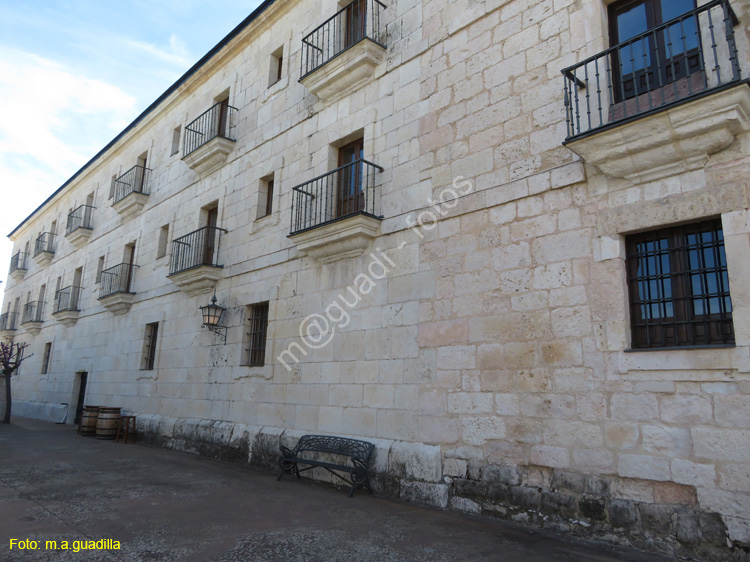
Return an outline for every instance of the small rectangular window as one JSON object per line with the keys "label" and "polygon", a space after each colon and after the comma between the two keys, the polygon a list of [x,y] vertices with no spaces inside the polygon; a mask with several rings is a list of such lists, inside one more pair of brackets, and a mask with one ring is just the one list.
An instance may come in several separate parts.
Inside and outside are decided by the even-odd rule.
{"label": "small rectangular window", "polygon": [[95,282],[100,283],[105,262],[105,256],[100,256],[98,260],[96,274]]}
{"label": "small rectangular window", "polygon": [[247,352],[246,357],[246,364],[250,366],[265,366],[266,345],[268,318],[269,306],[269,302],[265,302],[252,305],[247,307],[248,329],[245,340]]}
{"label": "small rectangular window", "polygon": [[42,362],[41,374],[47,374],[48,372],[50,362],[51,358],[52,346],[52,342],[46,342],[45,345]]}
{"label": "small rectangular window", "polygon": [[173,130],[172,140],[171,151],[170,155],[173,156],[179,152],[179,148],[181,132],[181,127],[179,126]]}
{"label": "small rectangular window", "polygon": [[269,78],[269,87],[277,83],[282,77],[284,64],[283,45],[271,55]]}
{"label": "small rectangular window", "polygon": [[141,365],[141,370],[154,370],[156,357],[159,322],[146,324],[144,344],[144,348]]}
{"label": "small rectangular window", "polygon": [[169,232],[169,224],[164,225],[160,228],[157,255],[157,259],[166,256],[168,244]]}
{"label": "small rectangular window", "polygon": [[273,200],[275,183],[274,180],[274,173],[261,179],[259,185],[259,189],[257,213],[257,218],[261,218],[270,215],[273,211]]}
{"label": "small rectangular window", "polygon": [[632,340],[632,348],[659,348],[688,346],[733,345],[735,341],[732,317],[732,308],[722,226],[719,219],[628,236],[626,242]]}

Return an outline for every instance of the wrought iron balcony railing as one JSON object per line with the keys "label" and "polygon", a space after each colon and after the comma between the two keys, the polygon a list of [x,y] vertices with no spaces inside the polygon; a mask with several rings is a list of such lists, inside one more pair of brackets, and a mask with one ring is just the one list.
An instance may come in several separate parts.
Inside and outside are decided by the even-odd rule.
{"label": "wrought iron balcony railing", "polygon": [[74,231],[80,228],[93,229],[93,212],[95,208],[93,206],[83,205],[77,208],[68,215],[66,229],[66,236],[70,234]]}
{"label": "wrought iron balcony railing", "polygon": [[36,239],[34,249],[34,257],[35,257],[45,252],[50,253],[55,253],[55,240],[56,234],[48,232],[42,234]]}
{"label": "wrought iron balcony railing", "polygon": [[53,310],[56,313],[64,311],[79,311],[79,303],[82,287],[74,286],[70,286],[56,291]]}
{"label": "wrought iron balcony railing", "polygon": [[112,202],[116,203],[133,193],[141,193],[145,195],[150,195],[150,189],[149,183],[151,170],[140,165],[136,165],[127,171],[115,180],[114,198]]}
{"label": "wrought iron balcony railing", "polygon": [[686,102],[736,84],[742,81],[733,27],[737,20],[727,0],[714,0],[708,3],[563,70],[565,104],[567,123],[567,141]]}
{"label": "wrought iron balcony railing", "polygon": [[35,302],[30,302],[24,305],[22,317],[22,323],[37,322],[43,322],[43,316],[44,302],[37,301]]}
{"label": "wrought iron balcony railing", "polygon": [[215,138],[225,138],[232,141],[236,141],[236,129],[238,110],[224,102],[219,102],[186,126],[185,131],[184,149],[183,158]]}
{"label": "wrought iron balcony railing", "polygon": [[301,79],[311,73],[354,45],[365,39],[369,39],[385,48],[385,26],[381,24],[381,13],[387,7],[378,0],[354,0],[302,39],[301,64]]}
{"label": "wrought iron balcony railing", "polygon": [[376,172],[382,172],[383,168],[365,160],[360,159],[293,188],[292,193],[292,219],[290,235],[327,224],[357,214],[364,214],[380,219],[380,191],[376,183]]}
{"label": "wrought iron balcony railing", "polygon": [[102,271],[101,275],[99,297],[100,299],[118,293],[132,293],[132,287],[134,279],[135,269],[137,266],[125,263],[123,263]]}
{"label": "wrought iron balcony railing", "polygon": [[170,265],[170,275],[201,266],[224,267],[219,262],[219,250],[221,234],[228,231],[217,227],[206,226],[177,239],[173,243]]}
{"label": "wrought iron balcony railing", "polygon": [[7,312],[0,315],[0,331],[13,331],[17,330],[17,313],[13,312]]}
{"label": "wrought iron balcony railing", "polygon": [[12,256],[10,264],[10,273],[13,273],[15,271],[25,271],[27,268],[26,262],[27,258],[27,253],[19,251]]}

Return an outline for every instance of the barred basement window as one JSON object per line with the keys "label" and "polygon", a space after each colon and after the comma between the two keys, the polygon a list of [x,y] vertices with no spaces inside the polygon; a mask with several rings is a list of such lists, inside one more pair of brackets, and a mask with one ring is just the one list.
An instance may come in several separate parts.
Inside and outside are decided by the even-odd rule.
{"label": "barred basement window", "polygon": [[52,342],[47,342],[45,345],[43,357],[42,362],[41,374],[47,374],[48,372],[51,356],[52,346]]}
{"label": "barred basement window", "polygon": [[627,236],[627,263],[633,348],[662,348],[692,346],[735,345],[732,317],[732,309],[722,227],[719,219],[704,222]]}
{"label": "barred basement window", "polygon": [[141,370],[154,370],[155,364],[157,346],[158,330],[159,322],[146,324],[146,328],[144,344],[144,350],[141,365]]}
{"label": "barred basement window", "polygon": [[247,355],[245,364],[251,366],[261,366],[265,365],[266,344],[269,306],[269,302],[264,302],[247,307],[248,311],[247,317],[249,320],[249,329],[246,342]]}

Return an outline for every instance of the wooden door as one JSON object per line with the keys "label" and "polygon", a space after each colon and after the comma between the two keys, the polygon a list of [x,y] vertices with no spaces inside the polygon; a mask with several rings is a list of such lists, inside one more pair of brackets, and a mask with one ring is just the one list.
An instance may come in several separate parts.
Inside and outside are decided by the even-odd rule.
{"label": "wooden door", "polygon": [[124,283],[121,287],[122,290],[127,293],[131,292],[131,288],[133,277],[135,248],[135,244],[128,244],[125,248],[124,264],[126,269],[123,281]]}
{"label": "wooden door", "polygon": [[362,174],[363,168],[362,162],[363,154],[363,140],[359,139],[344,146],[339,149],[339,160],[338,189],[336,205],[336,217],[346,216],[363,210],[365,202],[363,190]]}
{"label": "wooden door", "polygon": [[216,132],[217,136],[222,137],[227,137],[228,113],[229,111],[228,98],[218,102],[219,107],[218,108],[217,130]]}
{"label": "wooden door", "polygon": [[203,265],[214,265],[214,255],[216,247],[216,227],[218,223],[218,207],[217,207],[207,210],[205,236],[204,253],[202,261]]}
{"label": "wooden door", "polygon": [[144,189],[147,160],[147,156],[145,154],[138,158],[137,162],[138,168],[136,168],[135,189],[136,192],[142,193]]}
{"label": "wooden door", "polygon": [[87,383],[87,379],[88,373],[86,372],[79,372],[80,382],[77,401],[74,422],[77,425],[81,423],[81,417],[83,412],[85,397]]}
{"label": "wooden door", "polygon": [[366,29],[366,0],[355,0],[345,7],[344,19],[345,21],[345,32],[343,49],[345,49],[355,44],[365,37]]}

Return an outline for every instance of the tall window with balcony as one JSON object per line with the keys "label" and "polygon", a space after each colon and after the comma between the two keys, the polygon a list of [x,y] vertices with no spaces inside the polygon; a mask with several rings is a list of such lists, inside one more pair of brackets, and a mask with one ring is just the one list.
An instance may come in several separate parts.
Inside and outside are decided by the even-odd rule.
{"label": "tall window with balcony", "polygon": [[568,139],[592,132],[608,125],[648,114],[665,107],[690,100],[740,81],[740,70],[733,28],[737,21],[727,0],[712,0],[697,8],[694,0],[623,0],[611,4],[608,9],[611,48],[562,71],[565,77],[565,95],[568,123]]}
{"label": "tall window with balcony", "polygon": [[138,157],[136,165],[131,168],[114,180],[113,187],[113,208],[120,214],[125,217],[129,217],[139,211],[146,203],[150,194],[150,180],[152,170],[147,167],[147,152]]}
{"label": "tall window with balcony", "polygon": [[238,116],[238,110],[229,105],[229,91],[217,99],[215,104],[185,127],[183,146],[183,159],[189,167],[202,175],[211,173],[225,163],[236,141],[236,127]]}
{"label": "tall window with balcony", "polygon": [[124,314],[129,310],[133,302],[135,293],[133,289],[133,285],[136,268],[135,261],[135,242],[125,245],[123,256],[123,262],[101,271],[99,293],[99,302],[113,314]]}
{"label": "tall window with balcony", "polygon": [[217,226],[219,209],[215,203],[201,210],[201,221],[205,226],[173,241],[170,263],[169,279],[190,295],[207,291],[214,287],[221,275],[222,266],[219,258],[221,237],[227,231]]}
{"label": "tall window with balcony", "polygon": [[28,242],[25,247],[25,251],[17,251],[11,258],[9,272],[12,278],[19,280],[23,278],[27,270],[28,246]]}
{"label": "tall window with balcony", "polygon": [[299,255],[311,255],[324,263],[361,254],[368,245],[371,239],[378,235],[382,217],[380,213],[380,192],[378,184],[379,172],[384,171],[381,167],[364,159],[364,145],[362,137],[338,147],[337,167],[333,171],[313,179],[292,189],[292,220],[290,237],[297,245]]}
{"label": "tall window with balcony", "polygon": [[11,310],[11,306],[9,302],[5,313],[0,314],[0,332],[15,332],[17,329],[17,309]]}
{"label": "tall window with balcony", "polygon": [[347,91],[353,91],[372,76],[376,67],[383,59],[386,48],[385,39],[385,27],[381,22],[381,15],[386,6],[377,0],[354,0],[347,5],[304,37],[302,41],[300,82],[321,99],[333,99]]}
{"label": "tall window with balcony", "polygon": [[82,291],[82,282],[83,268],[79,267],[74,271],[73,285],[66,287],[62,287],[62,278],[58,278],[57,283],[57,288],[54,299],[53,316],[61,323],[66,326],[72,326],[77,322],[80,311],[80,302]]}
{"label": "tall window with balcony", "polygon": [[90,237],[93,230],[93,214],[94,210],[93,203],[93,193],[87,198],[87,203],[76,208],[69,213],[67,219],[65,237],[77,247],[82,246]]}

